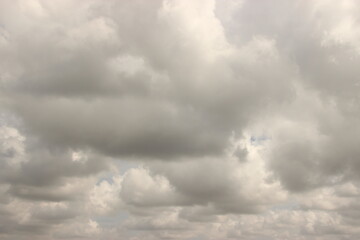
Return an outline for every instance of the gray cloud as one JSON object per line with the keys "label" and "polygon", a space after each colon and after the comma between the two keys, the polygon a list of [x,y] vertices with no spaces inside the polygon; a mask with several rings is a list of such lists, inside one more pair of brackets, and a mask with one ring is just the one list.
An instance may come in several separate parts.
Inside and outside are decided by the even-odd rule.
{"label": "gray cloud", "polygon": [[0,1],[0,239],[21,239],[151,239],[357,239],[359,235],[359,147],[359,74],[360,32],[358,21],[359,8],[354,0],[334,2],[326,0],[316,2],[231,0],[226,2],[213,0],[199,1],[127,1],[45,1],[41,0],[17,1]]}
{"label": "gray cloud", "polygon": [[[242,48],[236,49],[227,43],[220,21],[206,11],[213,10],[211,4],[200,13],[202,21],[196,29],[209,32],[208,38],[199,38],[192,34],[194,30],[184,25],[183,29],[175,30],[176,24],[186,24],[187,12],[183,12],[181,8],[188,8],[187,3],[177,8],[171,4],[157,7],[153,4],[117,3],[109,2],[102,8],[94,10],[92,4],[79,13],[90,15],[90,20],[80,18],[74,27],[52,15],[44,16],[48,22],[45,26],[34,19],[33,28],[45,34],[47,38],[16,38],[7,43],[19,51],[19,59],[16,63],[20,73],[8,73],[17,75],[14,80],[4,86],[5,100],[33,133],[39,135],[46,141],[53,141],[58,144],[93,148],[110,155],[136,155],[150,157],[194,156],[221,154],[225,147],[232,131],[239,131],[259,104],[263,105],[267,101],[280,101],[291,97],[286,92],[291,89],[291,81],[283,81],[292,71],[291,66],[284,66],[271,39],[264,38],[254,39]],[[133,20],[136,15],[146,11],[144,19],[131,22],[132,28],[126,23]],[[162,41],[175,44],[170,48],[166,48]],[[123,7],[130,10],[122,15],[115,11],[124,11]],[[208,51],[203,45],[215,48]],[[263,72],[255,70],[262,65]],[[144,31],[138,32],[138,29],[152,29]],[[18,34],[25,30],[18,28]],[[211,32],[208,24],[213,24]],[[86,39],[88,45],[81,44]],[[276,88],[273,81],[279,82]],[[189,44],[182,44],[182,39]]]}

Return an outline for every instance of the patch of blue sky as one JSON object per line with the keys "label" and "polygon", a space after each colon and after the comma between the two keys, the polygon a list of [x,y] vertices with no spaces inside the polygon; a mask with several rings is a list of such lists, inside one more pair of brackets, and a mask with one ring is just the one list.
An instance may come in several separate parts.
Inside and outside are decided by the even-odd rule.
{"label": "patch of blue sky", "polygon": [[111,228],[119,226],[127,219],[129,218],[129,213],[128,213],[125,211],[117,211],[116,214],[112,214],[108,216],[99,216],[93,217],[93,221],[94,219],[101,227],[106,228]]}
{"label": "patch of blue sky", "polygon": [[275,205],[270,208],[270,210],[274,211],[285,210],[295,210],[300,208],[300,206],[297,201],[292,200],[290,200],[286,202],[281,204]]}
{"label": "patch of blue sky", "polygon": [[271,139],[270,137],[263,135],[261,135],[257,136],[253,135],[250,137],[250,141],[251,145],[258,146],[258,145],[262,145],[267,141]]}
{"label": "patch of blue sky", "polygon": [[113,178],[116,176],[121,175],[121,176],[125,174],[128,170],[132,168],[136,168],[140,166],[140,164],[136,162],[132,162],[123,160],[117,160],[114,162],[117,168],[118,172],[112,172],[110,171],[105,173],[101,175],[96,184],[97,185],[99,185],[101,182],[106,181],[110,184],[112,184],[114,183]]}

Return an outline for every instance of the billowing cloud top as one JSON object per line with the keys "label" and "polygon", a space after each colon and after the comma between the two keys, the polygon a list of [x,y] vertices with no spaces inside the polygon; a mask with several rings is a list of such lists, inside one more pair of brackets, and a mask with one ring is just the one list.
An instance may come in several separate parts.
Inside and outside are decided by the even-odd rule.
{"label": "billowing cloud top", "polygon": [[90,0],[86,1],[64,0],[1,0],[0,8],[0,238],[5,240],[108,239],[150,240],[167,239],[191,240],[234,239],[314,239],[359,239],[360,235],[360,147],[360,34],[359,21],[360,7],[355,0],[329,1],[272,0],[266,1],[236,0],[136,0]]}

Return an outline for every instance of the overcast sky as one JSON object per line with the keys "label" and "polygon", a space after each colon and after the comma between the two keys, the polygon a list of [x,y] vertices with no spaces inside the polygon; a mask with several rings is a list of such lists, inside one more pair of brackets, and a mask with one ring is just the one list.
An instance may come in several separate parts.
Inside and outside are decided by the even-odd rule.
{"label": "overcast sky", "polygon": [[0,239],[5,240],[221,240],[356,240],[360,238],[360,5],[358,0],[105,0],[0,0]]}

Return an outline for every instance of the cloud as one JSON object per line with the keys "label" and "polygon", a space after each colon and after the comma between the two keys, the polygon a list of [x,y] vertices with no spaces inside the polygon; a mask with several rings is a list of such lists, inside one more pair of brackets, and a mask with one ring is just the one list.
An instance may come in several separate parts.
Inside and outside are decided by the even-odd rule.
{"label": "cloud", "polygon": [[[286,90],[291,88],[291,82],[283,82],[284,76],[292,71],[290,66],[282,66],[274,41],[265,37],[255,37],[242,48],[236,49],[227,42],[221,23],[214,15],[215,2],[209,1],[205,7],[188,2],[163,2],[157,9],[155,4],[138,5],[110,2],[104,5],[113,9],[94,10],[99,3],[93,3],[81,10],[78,17],[72,20],[78,23],[73,26],[50,14],[43,17],[48,21],[45,25],[33,16],[29,16],[33,30],[47,35],[41,38],[32,38],[28,41],[23,38],[14,38],[9,44],[18,51],[18,59],[15,64],[20,70],[8,73],[16,79],[3,86],[5,105],[26,123],[27,128],[45,141],[60,145],[67,145],[93,148],[108,155],[171,158],[181,156],[221,155],[233,130],[241,132],[241,127],[245,124],[258,105],[270,100],[275,102],[289,97]],[[132,28],[123,24],[143,11],[147,12],[148,21],[141,20],[135,21]],[[122,7],[133,9],[119,19],[119,14],[112,8],[124,11]],[[274,88],[271,79],[285,83]],[[190,23],[188,19],[193,19],[200,14],[197,24]],[[168,48],[158,41],[166,41],[174,45]],[[263,73],[256,71],[259,65],[263,66]],[[155,32],[141,31],[137,30],[151,28]],[[88,14],[90,19],[81,18],[81,14]],[[89,44],[81,44],[84,37]],[[18,28],[19,34],[23,34],[24,29]],[[43,52],[43,48],[52,50]],[[199,35],[194,32],[204,32]]]}
{"label": "cloud", "polygon": [[309,2],[299,1],[272,1],[262,2],[246,0],[220,1],[216,0],[194,1],[187,0],[123,1],[82,1],[4,0],[0,5],[0,239],[19,239],[171,239],[357,239],[359,235],[359,136],[359,48],[358,8],[354,0]]}

